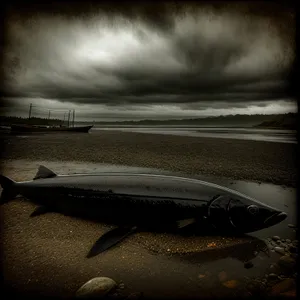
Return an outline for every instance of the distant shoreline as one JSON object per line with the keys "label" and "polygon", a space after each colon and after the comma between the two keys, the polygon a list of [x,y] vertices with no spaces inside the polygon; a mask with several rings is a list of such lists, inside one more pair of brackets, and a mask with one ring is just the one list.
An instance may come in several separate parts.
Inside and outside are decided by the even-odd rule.
{"label": "distant shoreline", "polygon": [[[180,119],[175,119],[159,120],[151,119],[124,121],[101,121],[97,120],[91,121],[75,121],[76,125],[82,124],[89,125],[93,124],[96,126],[126,126],[124,125],[133,126],[205,126],[205,127],[209,126],[216,127],[220,126],[225,127],[250,127],[264,125],[268,126],[273,125],[295,126],[296,113],[289,113],[285,114],[263,115],[262,114],[252,115],[227,115],[213,116],[200,118]],[[67,126],[68,122],[57,119],[50,119],[34,117],[30,118],[31,119],[26,118],[7,116],[0,116],[0,125],[5,126],[9,126],[12,124],[18,124],[47,125],[58,125],[63,124]],[[284,124],[281,120],[292,120],[292,123]]]}

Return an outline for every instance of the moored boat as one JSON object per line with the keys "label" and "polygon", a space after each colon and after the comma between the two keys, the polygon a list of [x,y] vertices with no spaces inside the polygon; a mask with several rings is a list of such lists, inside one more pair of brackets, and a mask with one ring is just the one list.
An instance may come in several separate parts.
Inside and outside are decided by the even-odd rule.
{"label": "moored boat", "polygon": [[94,125],[82,126],[73,127],[59,126],[52,126],[34,125],[30,125],[26,124],[22,125],[13,124],[12,126],[11,124],[11,132],[28,132],[26,133],[33,132],[78,132],[87,133],[93,126]]}

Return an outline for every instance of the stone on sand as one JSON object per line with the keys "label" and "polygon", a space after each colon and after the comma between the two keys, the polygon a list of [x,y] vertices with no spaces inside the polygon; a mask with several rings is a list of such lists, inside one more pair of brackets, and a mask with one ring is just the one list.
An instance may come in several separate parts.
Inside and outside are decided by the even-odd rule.
{"label": "stone on sand", "polygon": [[275,247],[274,250],[278,253],[284,255],[285,253],[285,252],[284,248],[280,247]]}
{"label": "stone on sand", "polygon": [[90,298],[95,297],[99,298],[105,296],[117,286],[116,282],[110,278],[106,277],[97,277],[90,280],[83,285],[77,290],[76,295],[77,298]]}
{"label": "stone on sand", "polygon": [[294,259],[288,255],[285,255],[283,256],[279,259],[278,264],[279,266],[285,269],[293,271],[292,270],[296,267],[296,263],[295,259]]}
{"label": "stone on sand", "polygon": [[271,292],[272,295],[278,295],[287,291],[290,290],[295,287],[295,280],[291,279],[292,278],[288,278],[281,281],[273,286]]}

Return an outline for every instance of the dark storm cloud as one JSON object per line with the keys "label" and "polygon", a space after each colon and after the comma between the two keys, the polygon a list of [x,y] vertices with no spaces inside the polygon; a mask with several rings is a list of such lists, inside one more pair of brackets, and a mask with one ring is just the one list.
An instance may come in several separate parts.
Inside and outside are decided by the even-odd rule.
{"label": "dark storm cloud", "polygon": [[182,108],[191,108],[206,109],[209,102],[212,107],[228,107],[245,108],[254,103],[259,107],[265,101],[286,99],[290,98],[288,77],[294,58],[294,17],[290,8],[264,4],[264,8],[255,10],[252,5],[221,6],[203,5],[161,4],[157,7],[148,3],[139,6],[121,5],[87,6],[84,14],[80,7],[74,7],[73,16],[67,13],[67,7],[53,8],[54,14],[28,12],[22,16],[12,12],[7,19],[7,38],[4,60],[5,75],[2,95],[6,97],[51,99],[64,103],[132,107],[139,105],[176,105]]}

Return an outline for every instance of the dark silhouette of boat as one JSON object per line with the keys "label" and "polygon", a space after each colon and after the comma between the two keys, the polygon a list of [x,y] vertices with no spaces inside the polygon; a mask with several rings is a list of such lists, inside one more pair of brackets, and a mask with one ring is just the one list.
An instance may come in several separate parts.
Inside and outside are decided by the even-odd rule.
{"label": "dark silhouette of boat", "polygon": [[71,127],[61,126],[56,126],[36,125],[29,125],[23,124],[25,125],[18,125],[14,124],[12,125],[11,126],[11,132],[16,132],[20,133],[24,132],[28,133],[33,132],[68,132],[87,133],[93,126],[94,125],[84,126]]}

